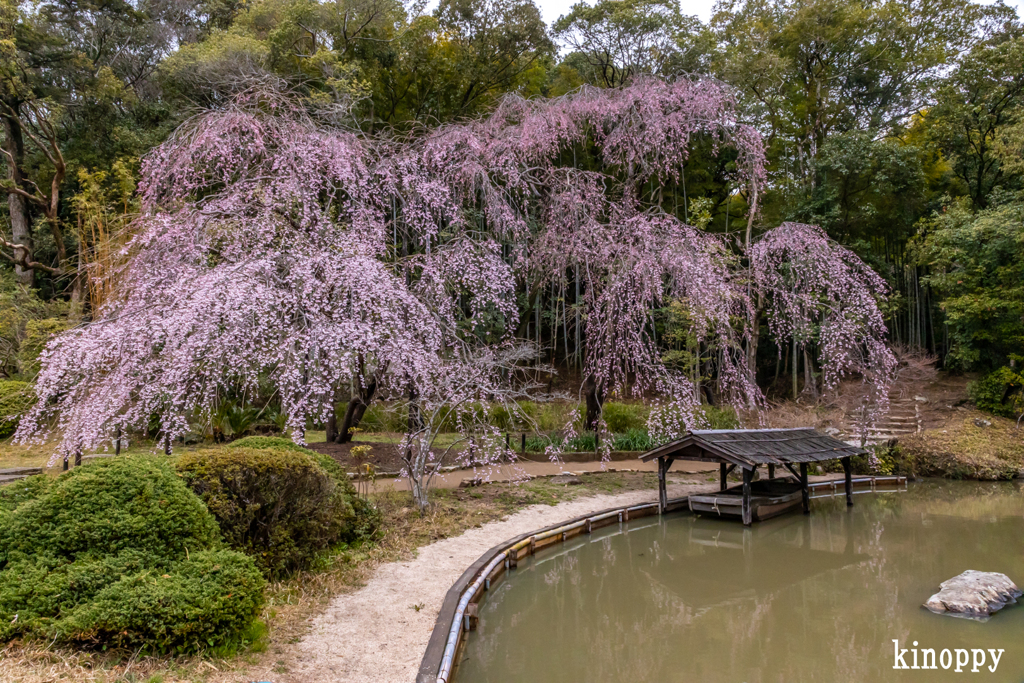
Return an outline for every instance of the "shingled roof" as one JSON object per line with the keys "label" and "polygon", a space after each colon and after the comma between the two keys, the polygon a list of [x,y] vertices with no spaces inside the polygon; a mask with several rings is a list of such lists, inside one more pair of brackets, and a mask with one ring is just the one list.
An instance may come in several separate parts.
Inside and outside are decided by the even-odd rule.
{"label": "shingled roof", "polygon": [[809,428],[789,429],[723,430],[694,430],[681,439],[661,446],[642,455],[640,459],[645,462],[661,457],[676,459],[733,463],[749,470],[756,465],[816,462],[863,454],[864,450]]}

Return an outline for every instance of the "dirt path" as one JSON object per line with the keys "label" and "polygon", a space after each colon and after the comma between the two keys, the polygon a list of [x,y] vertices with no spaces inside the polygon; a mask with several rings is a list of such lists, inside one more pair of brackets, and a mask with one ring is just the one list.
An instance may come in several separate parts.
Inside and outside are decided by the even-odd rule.
{"label": "dirt path", "polygon": [[[571,462],[563,463],[520,461],[513,466],[501,465],[471,469],[464,469],[438,475],[430,486],[437,488],[457,488],[463,480],[479,477],[486,481],[506,480],[526,474],[532,477],[556,475],[565,472],[591,472],[631,470],[645,472],[657,472],[657,461],[643,463],[638,459],[623,461],[614,461],[606,463],[599,461],[575,463]],[[718,465],[680,460],[672,464],[671,473],[718,472]],[[382,478],[374,482],[373,490],[409,490],[408,480],[403,478]]]}
{"label": "dirt path", "polygon": [[[527,508],[502,520],[471,529],[459,536],[440,541],[419,549],[416,559],[381,566],[363,589],[336,597],[325,612],[313,620],[310,633],[296,645],[290,659],[283,662],[286,672],[267,675],[276,683],[413,683],[440,607],[447,591],[469,565],[487,550],[502,540],[566,519],[611,507],[656,500],[656,490],[587,497],[553,506],[538,505]],[[676,497],[715,487],[711,485],[674,484],[669,486],[670,495]]]}

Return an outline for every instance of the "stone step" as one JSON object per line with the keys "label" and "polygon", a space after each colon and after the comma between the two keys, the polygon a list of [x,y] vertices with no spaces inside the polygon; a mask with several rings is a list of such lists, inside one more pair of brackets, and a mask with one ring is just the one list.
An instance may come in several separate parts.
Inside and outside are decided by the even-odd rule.
{"label": "stone step", "polygon": [[6,485],[20,480],[26,479],[28,475],[0,475],[0,486]]}

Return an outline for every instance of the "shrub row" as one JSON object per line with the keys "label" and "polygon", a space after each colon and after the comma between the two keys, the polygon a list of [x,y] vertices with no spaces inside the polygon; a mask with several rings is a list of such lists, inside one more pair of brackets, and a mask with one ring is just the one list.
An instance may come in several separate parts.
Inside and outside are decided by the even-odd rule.
{"label": "shrub row", "polygon": [[[530,431],[535,426],[536,430],[543,433],[563,430],[570,421],[579,428],[583,425],[585,408],[582,404],[540,403],[526,401],[519,404],[523,414],[528,417],[532,424],[517,423],[503,406],[488,406],[488,422],[503,431]],[[603,418],[609,431],[616,434],[623,434],[635,430],[646,430],[651,407],[640,403],[625,403],[609,401],[603,405]],[[403,409],[380,402],[374,402],[367,410],[359,427],[366,432],[403,432],[406,428],[407,416]],[[734,409],[703,406],[703,412],[709,428],[716,429],[734,428],[738,423]],[[346,404],[340,404],[337,409],[339,420],[344,416]],[[451,431],[455,431],[455,424],[444,426]],[[486,408],[482,405],[478,408],[481,412]]]}

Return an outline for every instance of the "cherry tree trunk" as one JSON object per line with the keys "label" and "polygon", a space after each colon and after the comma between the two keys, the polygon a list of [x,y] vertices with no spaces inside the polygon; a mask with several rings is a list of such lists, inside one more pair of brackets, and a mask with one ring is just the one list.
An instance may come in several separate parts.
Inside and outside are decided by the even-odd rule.
{"label": "cherry tree trunk", "polygon": [[600,391],[596,377],[591,373],[585,380],[582,388],[586,403],[586,412],[584,429],[590,431],[597,431],[597,426],[601,416],[603,400],[603,391]]}
{"label": "cherry tree trunk", "polygon": [[348,404],[341,428],[334,439],[337,443],[342,444],[350,442],[353,436],[352,430],[358,427],[377,389],[377,381],[374,376],[364,387],[360,386],[353,394]]}
{"label": "cherry tree trunk", "polygon": [[337,421],[336,406],[332,396],[330,411],[325,425],[326,437],[325,441],[329,443],[337,440]]}

